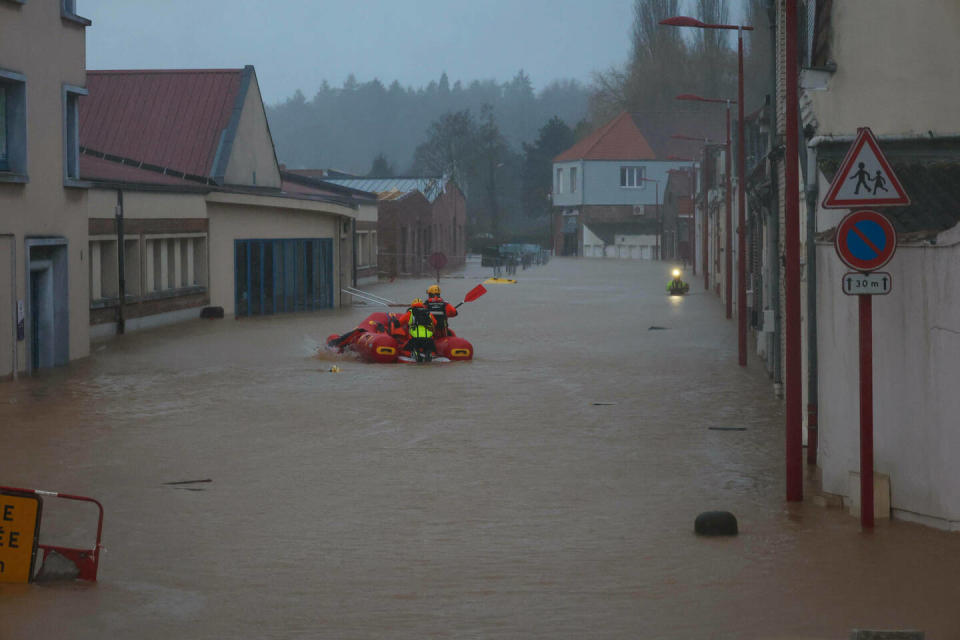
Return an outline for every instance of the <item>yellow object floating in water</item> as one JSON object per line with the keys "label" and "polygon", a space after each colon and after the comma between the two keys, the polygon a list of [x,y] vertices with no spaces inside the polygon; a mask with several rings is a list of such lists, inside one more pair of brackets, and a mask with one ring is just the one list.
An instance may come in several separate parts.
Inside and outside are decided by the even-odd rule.
{"label": "yellow object floating in water", "polygon": [[483,284],[513,284],[517,283],[517,279],[495,278],[488,278]]}
{"label": "yellow object floating in water", "polygon": [[329,372],[333,372],[336,373],[341,371],[340,367],[336,365],[334,365],[330,367]]}

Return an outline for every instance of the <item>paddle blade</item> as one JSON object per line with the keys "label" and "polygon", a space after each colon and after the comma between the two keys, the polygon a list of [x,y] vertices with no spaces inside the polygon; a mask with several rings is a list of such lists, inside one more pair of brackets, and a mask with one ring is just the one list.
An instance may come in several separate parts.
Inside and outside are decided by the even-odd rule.
{"label": "paddle blade", "polygon": [[472,302],[483,295],[488,292],[483,285],[479,284],[467,293],[464,298],[464,302]]}

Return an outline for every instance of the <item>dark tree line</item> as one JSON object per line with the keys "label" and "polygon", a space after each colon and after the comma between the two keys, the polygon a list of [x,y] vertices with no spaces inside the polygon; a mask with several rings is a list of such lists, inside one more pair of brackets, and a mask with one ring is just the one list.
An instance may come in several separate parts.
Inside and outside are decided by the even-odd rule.
{"label": "dark tree line", "polygon": [[395,173],[408,173],[412,167],[414,150],[428,137],[431,125],[447,114],[469,111],[477,118],[485,104],[492,108],[499,129],[509,147],[519,151],[522,143],[531,141],[544,123],[556,114],[567,122],[578,122],[586,116],[590,90],[574,80],[558,80],[536,92],[527,73],[520,71],[508,83],[489,80],[451,83],[446,74],[423,88],[402,87],[396,80],[387,87],[377,79],[361,83],[351,75],[340,88],[324,83],[310,99],[299,90],[286,101],[266,108],[279,159],[292,168],[333,168],[357,174],[367,174],[375,158],[382,156],[381,170],[390,165]]}
{"label": "dark tree line", "polygon": [[[359,84],[352,74],[340,89],[324,83],[310,101],[299,91],[285,102],[267,109],[279,159],[294,168],[333,168],[357,174],[381,177],[399,174],[443,174],[454,178],[467,195],[469,233],[483,237],[545,239],[549,226],[552,158],[622,111],[669,114],[681,111],[702,113],[704,118],[723,118],[719,106],[675,101],[676,94],[692,93],[707,97],[736,99],[737,74],[736,32],[669,27],[658,24],[665,18],[680,15],[690,4],[672,0],[634,0],[631,49],[624,65],[594,74],[593,86],[586,88],[573,81],[556,81],[538,93],[523,70],[506,84],[490,80],[451,84],[445,73],[439,80],[419,89],[405,88],[394,82],[387,88],[377,80]],[[751,113],[772,91],[771,59],[772,53],[768,13],[772,0],[747,0],[743,21],[757,28],[745,36],[746,110]],[[708,23],[730,23],[729,0],[696,0],[694,16]]]}

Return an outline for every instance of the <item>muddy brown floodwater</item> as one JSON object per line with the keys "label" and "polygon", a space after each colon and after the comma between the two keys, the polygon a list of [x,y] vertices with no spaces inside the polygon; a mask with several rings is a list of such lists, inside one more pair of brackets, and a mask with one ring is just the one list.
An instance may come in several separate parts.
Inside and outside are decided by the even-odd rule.
{"label": "muddy brown floodwater", "polygon": [[[0,385],[0,483],[97,496],[106,505],[103,558],[97,585],[0,585],[0,638],[845,638],[851,628],[923,628],[933,640],[960,637],[960,536],[901,522],[881,522],[870,535],[841,510],[784,503],[782,408],[759,361],[737,368],[735,327],[697,277],[685,299],[665,296],[666,267],[650,263],[559,259],[519,274],[516,285],[488,285],[489,294],[464,306],[452,326],[476,346],[476,361],[443,365],[371,365],[340,358],[341,373],[329,373],[331,361],[311,355],[326,336],[353,328],[372,308],[249,320],[200,321],[119,338],[96,347],[92,357],[62,369]],[[63,514],[47,499],[43,537],[51,542],[89,538],[94,516],[87,511]],[[731,539],[702,539],[692,533],[694,517],[707,509],[731,509],[740,519],[741,535]],[[422,293],[427,281],[398,281],[373,288],[379,294],[404,301]],[[445,296],[456,303],[480,278],[443,280]],[[210,478],[210,483],[171,486],[165,482]],[[746,427],[745,431],[708,430],[712,426]]]}

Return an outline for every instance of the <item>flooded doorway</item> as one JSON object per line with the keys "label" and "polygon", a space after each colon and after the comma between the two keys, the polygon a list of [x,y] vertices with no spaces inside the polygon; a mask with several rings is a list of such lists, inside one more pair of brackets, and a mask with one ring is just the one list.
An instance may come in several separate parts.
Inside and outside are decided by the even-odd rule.
{"label": "flooded doorway", "polygon": [[30,351],[30,369],[34,370],[66,364],[69,359],[69,283],[67,269],[67,240],[61,237],[46,238],[30,238],[26,240],[28,320],[29,332],[27,337]]}

